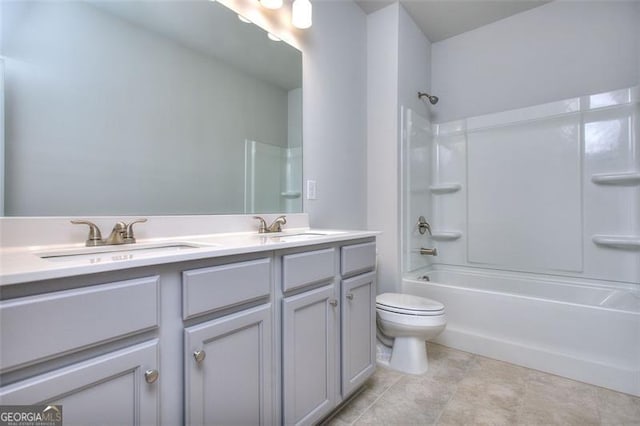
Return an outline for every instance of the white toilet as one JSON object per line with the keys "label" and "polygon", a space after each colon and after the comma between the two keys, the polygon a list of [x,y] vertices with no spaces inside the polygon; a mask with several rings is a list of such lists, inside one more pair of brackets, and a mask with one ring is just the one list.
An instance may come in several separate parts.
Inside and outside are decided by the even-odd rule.
{"label": "white toilet", "polygon": [[393,338],[393,347],[389,367],[402,372],[413,374],[424,374],[428,369],[428,362],[425,344],[426,340],[434,338],[442,332],[447,324],[443,304],[434,300],[407,294],[391,293],[384,293],[376,296],[376,305],[378,330],[382,335],[381,341]]}

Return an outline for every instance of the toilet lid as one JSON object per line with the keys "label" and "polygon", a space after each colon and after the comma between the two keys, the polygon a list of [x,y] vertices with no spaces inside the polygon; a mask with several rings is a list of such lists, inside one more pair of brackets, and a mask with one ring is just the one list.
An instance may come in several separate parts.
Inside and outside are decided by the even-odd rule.
{"label": "toilet lid", "polygon": [[376,303],[377,307],[394,312],[403,313],[411,313],[415,315],[433,315],[437,311],[444,311],[444,305],[438,301],[408,294],[392,293],[384,293],[376,296]]}

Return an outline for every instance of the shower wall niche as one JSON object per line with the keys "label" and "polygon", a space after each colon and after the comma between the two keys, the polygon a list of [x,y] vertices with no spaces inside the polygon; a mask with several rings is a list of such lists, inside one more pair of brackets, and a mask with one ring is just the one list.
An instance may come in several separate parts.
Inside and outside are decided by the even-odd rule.
{"label": "shower wall niche", "polygon": [[[420,155],[430,162],[423,177],[414,171],[416,158],[405,158],[405,172],[422,181],[422,187],[407,177],[404,187],[406,194],[406,220],[405,271],[412,271],[430,261],[438,264],[568,276],[622,283],[640,284],[640,148],[637,141],[640,128],[640,111],[638,87],[454,121],[432,126],[433,136],[426,153]],[[419,236],[409,221],[417,219],[417,212],[422,210],[432,226],[433,234],[431,238]],[[438,248],[439,256],[425,261],[415,260],[414,252],[421,246]],[[416,126],[409,120],[404,127],[409,137],[416,134]],[[416,148],[407,143],[408,151]]]}

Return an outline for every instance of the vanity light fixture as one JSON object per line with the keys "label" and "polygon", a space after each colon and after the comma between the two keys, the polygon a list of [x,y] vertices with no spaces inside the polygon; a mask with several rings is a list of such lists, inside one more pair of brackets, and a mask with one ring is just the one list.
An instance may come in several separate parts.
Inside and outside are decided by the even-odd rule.
{"label": "vanity light fixture", "polygon": [[268,32],[267,35],[268,38],[273,41],[282,41],[281,39],[273,34]]}
{"label": "vanity light fixture", "polygon": [[261,5],[266,8],[269,9],[278,9],[282,7],[283,5],[283,0],[259,0]]}
{"label": "vanity light fixture", "polygon": [[310,0],[294,0],[292,6],[292,23],[294,27],[301,29],[306,29],[312,27],[312,5]]}
{"label": "vanity light fixture", "polygon": [[[292,13],[291,22],[293,26],[299,29],[306,29],[312,27],[312,5],[310,0],[293,0],[292,5]],[[274,10],[282,7],[284,0],[258,0],[263,7]]]}
{"label": "vanity light fixture", "polygon": [[245,17],[239,14],[238,15],[237,14],[238,18],[241,22],[247,23],[251,23],[252,21]]}

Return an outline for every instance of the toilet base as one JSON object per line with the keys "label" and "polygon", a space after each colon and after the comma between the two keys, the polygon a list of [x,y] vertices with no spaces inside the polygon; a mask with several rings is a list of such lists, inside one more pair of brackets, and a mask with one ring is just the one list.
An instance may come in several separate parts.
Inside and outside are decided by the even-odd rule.
{"label": "toilet base", "polygon": [[398,371],[410,374],[423,374],[427,372],[428,368],[428,361],[426,349],[425,340],[414,337],[396,337],[394,341],[389,367]]}

